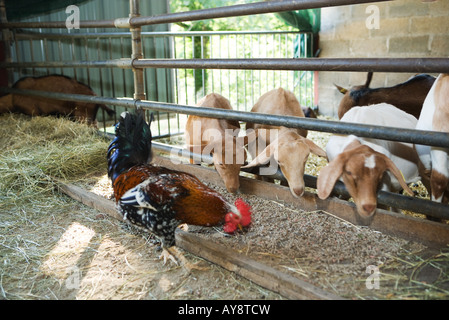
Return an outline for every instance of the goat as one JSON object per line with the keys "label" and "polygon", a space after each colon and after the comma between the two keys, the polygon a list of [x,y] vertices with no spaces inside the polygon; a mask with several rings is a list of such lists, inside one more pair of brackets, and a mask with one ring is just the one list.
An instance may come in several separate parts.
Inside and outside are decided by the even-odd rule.
{"label": "goat", "polygon": [[13,98],[12,94],[7,94],[0,97],[0,114],[7,113],[13,113],[14,111],[14,109],[12,103],[12,98]]}
{"label": "goat", "polygon": [[317,118],[317,116],[315,112],[312,108],[308,107],[301,107],[305,117],[312,118]]}
{"label": "goat", "polygon": [[[200,153],[212,153],[213,161],[215,168],[224,182],[226,188],[229,192],[234,193],[238,190],[240,185],[239,178],[240,167],[244,164],[246,157],[244,146],[244,142],[237,138],[240,128],[239,122],[235,120],[230,120],[211,118],[189,115],[186,125],[185,135],[187,147],[190,151],[200,151]],[[205,107],[232,110],[229,100],[220,95],[215,93],[211,93],[202,98],[197,104],[198,107]]]}
{"label": "goat", "polygon": [[418,118],[425,98],[436,78],[426,74],[417,75],[404,82],[391,87],[385,87],[370,89],[369,85],[372,79],[372,72],[369,72],[365,84],[348,89],[335,85],[340,92],[344,95],[338,108],[338,118],[341,119],[346,112],[355,106],[367,106],[375,104],[384,103],[391,104],[400,109]]}
{"label": "goat", "polygon": [[[113,115],[114,111],[105,105],[101,104],[82,102],[65,101],[41,97],[27,96],[13,93],[0,98],[0,113],[8,112],[17,113],[21,113],[32,116],[44,116],[49,115],[64,116],[81,121],[85,121],[90,125],[96,125],[96,115],[99,108],[105,110],[109,116]],[[50,76],[32,77],[26,77],[19,80],[11,88],[63,93],[70,94],[81,94],[93,96],[96,95],[90,87],[82,83],[68,77],[60,75],[48,75]]]}
{"label": "goat", "polygon": [[[366,223],[375,213],[377,206],[377,191],[380,185],[382,190],[397,192],[402,188],[409,194],[414,196],[407,184],[419,181],[418,156],[412,144],[369,138],[362,138],[351,135],[332,135],[326,146],[326,151],[329,161],[328,165],[320,170],[317,181],[318,197],[325,200],[330,194],[337,180],[341,178],[356,205],[358,215],[362,223]],[[383,103],[374,105],[369,108],[363,107],[354,107],[345,114],[341,120],[346,122],[414,129],[418,119],[391,105]],[[388,170],[390,174],[383,174]]]}
{"label": "goat", "polygon": [[[248,137],[251,128],[255,134],[256,139],[250,139],[248,148],[253,160],[242,168],[248,168],[263,165],[274,160],[279,166],[288,183],[291,192],[293,196],[298,197],[302,196],[304,192],[304,177],[303,179],[305,164],[310,152],[322,157],[326,157],[326,153],[311,140],[306,138],[307,134],[307,130],[290,128],[279,126],[272,126],[247,122],[246,127]],[[293,93],[282,88],[278,88],[270,91],[261,96],[253,107],[251,112],[304,117],[304,114],[297,99]],[[256,141],[259,146],[266,146],[263,151],[261,147],[256,151]],[[270,136],[266,133],[270,130]]]}
{"label": "goat", "polygon": [[[430,182],[423,183],[426,187],[431,195],[431,200],[438,202],[442,202],[447,203],[449,194],[449,164],[448,160],[449,148],[443,148],[419,145],[415,146],[425,170],[421,175],[427,178],[430,172]],[[430,90],[424,102],[422,110],[417,123],[416,129],[421,130],[427,130],[445,132],[449,132],[449,74],[440,74]]]}

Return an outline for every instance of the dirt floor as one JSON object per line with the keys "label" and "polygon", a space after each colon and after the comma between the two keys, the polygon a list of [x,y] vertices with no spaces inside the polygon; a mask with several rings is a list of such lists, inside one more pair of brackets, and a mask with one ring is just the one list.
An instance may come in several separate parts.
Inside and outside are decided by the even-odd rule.
{"label": "dirt floor", "polygon": [[[40,154],[46,154],[44,162],[35,160],[29,150],[16,144],[14,150],[0,152],[0,171],[2,175],[0,199],[0,299],[159,299],[262,299],[277,300],[285,297],[261,287],[238,275],[185,252],[188,261],[197,262],[208,270],[194,270],[190,273],[168,261],[165,266],[160,259],[159,243],[150,235],[76,201],[56,191],[38,170],[53,166],[43,164],[52,157],[52,152],[42,145]],[[232,236],[225,235],[217,228],[189,227],[189,232],[193,232],[208,241],[216,242],[312,284],[329,292],[348,299],[449,299],[449,248],[432,250],[420,244],[389,236],[365,227],[356,226],[321,211],[305,212],[299,208],[249,195],[240,195],[254,208],[252,228]],[[105,151],[99,156],[94,151],[92,157],[100,157],[103,162],[90,172],[68,180],[86,189],[110,199],[112,193],[104,162]],[[1,142],[10,144],[25,139],[15,132],[16,137]],[[222,189],[211,185],[232,201],[236,198]],[[32,193],[26,192],[25,184],[36,184]],[[17,128],[29,125],[22,120],[13,124]],[[74,141],[64,139],[63,144],[68,143],[74,148]],[[52,137],[59,140],[61,135],[55,133]],[[99,150],[108,144],[104,141]],[[0,117],[4,122],[12,120]],[[42,130],[33,130],[35,135]],[[71,126],[70,131],[79,130]],[[11,179],[14,183],[6,184]]]}

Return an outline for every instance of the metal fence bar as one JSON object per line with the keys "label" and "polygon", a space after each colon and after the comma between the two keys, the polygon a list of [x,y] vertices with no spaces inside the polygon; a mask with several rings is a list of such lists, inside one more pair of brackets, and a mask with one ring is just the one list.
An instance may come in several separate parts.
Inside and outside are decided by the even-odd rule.
{"label": "metal fence bar", "polygon": [[11,93],[51,98],[62,100],[109,104],[133,108],[140,107],[146,110],[172,112],[208,117],[259,123],[277,126],[281,126],[334,133],[339,134],[353,134],[360,137],[369,137],[379,139],[434,146],[447,148],[449,144],[449,133],[409,129],[402,129],[391,127],[369,125],[327,120],[289,116],[282,116],[259,113],[230,110],[182,105],[148,101],[137,101],[129,98],[123,99],[111,98],[73,94],[67,94],[30,90],[23,90],[7,88],[0,88],[0,92]]}
{"label": "metal fence bar", "polygon": [[392,127],[365,125],[339,121],[321,120],[317,119],[288,116],[281,116],[250,112],[245,112],[233,110],[222,110],[214,108],[200,108],[196,107],[146,101],[141,101],[136,103],[136,105],[145,109],[151,110],[177,112],[201,116],[234,120],[239,120],[245,122],[252,122],[266,124],[276,126],[281,126],[334,133],[341,134],[353,134],[360,137],[366,137],[426,145],[431,145],[439,147],[447,147],[449,144],[449,133],[430,131],[424,131],[412,129],[400,129]]}
{"label": "metal fence bar", "polygon": [[379,72],[438,73],[449,73],[449,58],[393,58],[389,59],[375,58],[303,58],[299,59],[277,58],[228,59],[142,59],[133,61],[127,58],[122,59],[118,59],[98,61],[56,61],[34,62],[0,62],[0,68],[31,68],[35,67],[46,68],[68,68],[77,67],[92,68],[96,67],[103,68],[109,67],[132,68],[167,68],[190,69],[236,69],[259,70],[288,70],[317,71],[368,72],[366,71]]}
{"label": "metal fence bar", "polygon": [[13,63],[0,62],[0,68],[13,68],[17,69],[32,68],[115,68],[115,67],[127,69],[132,69],[132,59],[128,58],[123,58],[121,59],[103,60],[93,61],[87,60],[69,61],[71,60],[63,61],[47,61],[35,62],[37,61],[29,62],[11,62]]}
{"label": "metal fence bar", "polygon": [[130,24],[135,25],[146,25],[191,21],[229,17],[278,12],[311,9],[326,7],[337,6],[375,2],[381,2],[392,1],[390,0],[382,0],[378,1],[368,0],[360,0],[356,1],[352,0],[301,0],[283,1],[278,1],[258,2],[254,3],[230,6],[175,13],[159,15],[152,17],[145,17],[135,18],[130,21]]}
{"label": "metal fence bar", "polygon": [[[279,1],[260,2],[223,7],[165,14],[156,16],[146,17],[119,18],[114,20],[80,21],[80,28],[114,28],[118,27],[122,28],[137,27],[156,24],[162,24],[186,21],[191,21],[239,16],[287,11],[310,9],[337,6],[359,4],[375,2],[384,2],[393,0],[309,0],[292,0],[288,1],[278,0]],[[14,22],[0,23],[0,28],[66,28],[66,21],[50,21],[48,22]]]}
{"label": "metal fence bar", "polygon": [[406,72],[413,73],[417,72],[428,73],[449,73],[449,58],[393,58],[389,59],[377,58],[303,58],[299,59],[277,58],[255,58],[251,59],[184,59],[180,60],[168,59],[144,59],[134,62],[133,66],[137,68],[143,68],[147,67],[158,68],[174,68],[237,69],[260,70],[290,70],[313,71],[333,71],[354,72],[361,71],[366,72],[370,71],[375,72]]}
{"label": "metal fence bar", "polygon": [[[305,34],[312,35],[312,32],[290,31],[202,31],[185,31],[181,32],[161,31],[159,32],[155,31],[149,32],[142,31],[141,35],[145,37],[170,37],[201,36],[235,35],[253,35],[276,34]],[[42,33],[19,30],[15,34],[14,39],[18,40],[41,39],[43,38],[50,39],[93,38],[114,38],[131,37],[131,32],[120,32],[88,33],[73,33],[69,34],[53,33]]]}
{"label": "metal fence bar", "polygon": [[[45,22],[14,22],[0,23],[0,29],[25,28],[49,28],[66,29],[66,21],[47,21]],[[80,28],[116,28],[115,24],[115,20],[85,20],[80,22]]]}

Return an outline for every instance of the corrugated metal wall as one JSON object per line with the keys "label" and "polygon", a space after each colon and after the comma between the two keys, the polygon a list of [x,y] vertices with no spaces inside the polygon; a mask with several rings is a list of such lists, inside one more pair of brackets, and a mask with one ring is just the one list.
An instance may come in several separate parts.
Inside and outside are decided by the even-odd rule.
{"label": "corrugated metal wall", "polygon": [[[74,35],[74,38],[55,39],[51,37],[37,40],[22,39],[18,36],[11,49],[12,60],[17,62],[36,61],[100,60],[127,58],[131,57],[131,39],[129,34],[124,34],[120,37],[103,35],[85,37],[76,35],[107,33],[121,33],[128,32],[128,29],[87,28],[82,30],[70,29],[36,29],[29,32],[49,33],[63,35]],[[35,68],[29,69],[14,70],[13,82],[25,76],[40,76],[50,74],[62,74],[75,78],[79,81],[88,84],[98,95],[114,97],[131,97],[134,91],[132,70],[128,69],[124,70],[113,68],[109,69],[91,68]],[[105,20],[129,16],[129,1],[92,0],[79,4],[80,20]],[[173,76],[171,70],[161,69],[145,69],[145,88],[148,100],[155,100],[163,102],[173,102]],[[172,57],[171,43],[166,39],[143,38],[144,58],[168,58]],[[142,16],[158,15],[169,12],[168,1],[154,0],[142,1],[140,9]],[[49,13],[20,20],[30,22],[41,21],[65,21],[70,14],[66,13],[64,9]],[[143,26],[141,31],[169,31],[169,24],[162,25]],[[101,111],[98,115],[98,120],[102,120],[103,116]],[[122,112],[119,108],[116,112]]]}

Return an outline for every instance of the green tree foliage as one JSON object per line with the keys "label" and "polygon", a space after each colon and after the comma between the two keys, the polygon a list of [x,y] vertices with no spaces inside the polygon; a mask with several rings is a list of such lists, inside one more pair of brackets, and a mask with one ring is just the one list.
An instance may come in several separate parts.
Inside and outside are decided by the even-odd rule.
{"label": "green tree foliage", "polygon": [[[265,14],[261,15],[256,15],[197,21],[185,22],[176,23],[172,30],[175,31],[232,31],[265,30],[287,30],[289,31],[297,29],[287,25],[274,14]],[[256,1],[241,0],[170,0],[170,8],[171,12],[181,12],[242,4],[254,2]],[[210,38],[206,37],[192,37],[190,41],[194,42],[192,58],[210,58],[209,45]],[[208,82],[208,73],[198,69],[192,71],[195,81],[195,92],[197,93],[203,88],[203,84]]]}
{"label": "green tree foliage", "polygon": [[[224,31],[265,30],[279,30],[294,31],[298,29],[287,25],[274,14],[261,14],[259,15],[243,16],[209,20],[194,21],[186,23],[177,23],[177,26],[182,28],[179,30],[190,31]],[[170,6],[171,12],[180,12],[204,9],[236,5],[256,2],[260,1],[242,0],[170,0]]]}

